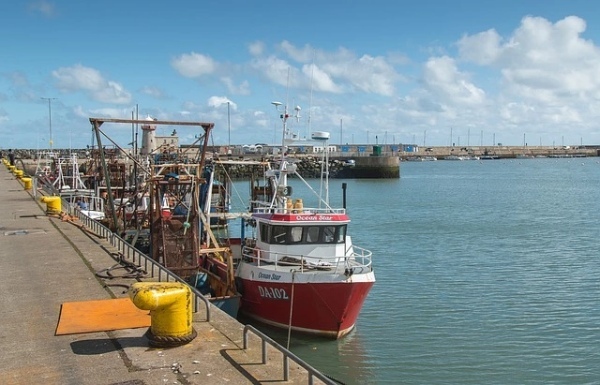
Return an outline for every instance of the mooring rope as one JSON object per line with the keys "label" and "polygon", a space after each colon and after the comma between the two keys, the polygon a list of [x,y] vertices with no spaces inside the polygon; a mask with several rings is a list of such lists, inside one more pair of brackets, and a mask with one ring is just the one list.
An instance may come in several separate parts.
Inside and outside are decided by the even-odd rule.
{"label": "mooring rope", "polygon": [[293,308],[294,300],[294,288],[295,284],[294,280],[295,276],[295,270],[293,270],[292,273],[292,284],[291,288],[290,309],[289,316],[288,331],[287,346],[287,350],[289,350],[290,346],[292,323]]}

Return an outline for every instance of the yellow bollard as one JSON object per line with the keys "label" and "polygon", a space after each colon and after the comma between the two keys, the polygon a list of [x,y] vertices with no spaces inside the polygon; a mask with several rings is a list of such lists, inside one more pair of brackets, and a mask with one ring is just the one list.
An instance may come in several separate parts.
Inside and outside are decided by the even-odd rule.
{"label": "yellow bollard", "polygon": [[189,343],[196,337],[197,333],[192,325],[192,311],[191,290],[187,285],[175,282],[137,282],[130,285],[129,296],[135,306],[143,310],[150,310],[151,326],[147,333],[151,346],[158,347],[174,347]]}
{"label": "yellow bollard", "polygon": [[24,190],[31,190],[32,188],[32,178],[30,177],[22,177],[21,179],[23,183],[24,186]]}
{"label": "yellow bollard", "polygon": [[11,173],[13,173],[16,167],[13,165],[8,165],[8,168]]}
{"label": "yellow bollard", "polygon": [[19,169],[15,169],[14,174],[17,179],[21,179],[23,176],[24,175],[24,171]]}
{"label": "yellow bollard", "polygon": [[50,215],[55,214],[60,214],[62,210],[62,208],[61,197],[57,196],[42,196],[40,200],[47,205],[46,213]]}

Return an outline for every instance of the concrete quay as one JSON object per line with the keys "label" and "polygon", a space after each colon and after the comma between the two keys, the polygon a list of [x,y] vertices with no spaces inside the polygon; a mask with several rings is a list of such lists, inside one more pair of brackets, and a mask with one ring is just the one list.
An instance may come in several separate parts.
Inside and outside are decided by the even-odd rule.
{"label": "concrete quay", "polygon": [[546,157],[593,157],[600,156],[600,146],[579,146],[575,147],[567,146],[560,146],[558,147],[550,146],[462,146],[444,146],[418,147],[418,152],[404,152],[400,154],[400,157],[407,160],[427,156],[432,156],[441,160],[451,156],[467,156],[490,157],[502,159],[506,159],[517,158],[521,156]]}
{"label": "concrete quay", "polygon": [[2,313],[0,325],[0,384],[89,385],[220,384],[258,384],[269,383],[298,384],[323,383],[294,361],[289,360],[289,379],[284,381],[283,355],[267,343],[266,364],[262,363],[262,340],[250,332],[248,339],[248,349],[243,348],[243,325],[212,306],[210,322],[201,312],[195,313],[193,326],[199,335],[191,342],[179,347],[159,349],[150,347],[145,334],[148,328],[141,328],[55,336],[61,305],[66,302],[120,298],[127,297],[127,285],[137,281],[128,277],[109,283],[97,273],[117,264],[116,251],[106,240],[96,237],[73,223],[45,215],[45,209],[4,166],[0,165],[0,286],[0,309]]}

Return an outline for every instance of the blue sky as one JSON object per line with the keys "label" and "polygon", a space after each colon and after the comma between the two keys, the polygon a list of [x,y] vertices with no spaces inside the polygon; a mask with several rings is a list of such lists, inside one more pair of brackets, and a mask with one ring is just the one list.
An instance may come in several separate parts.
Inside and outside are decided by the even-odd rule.
{"label": "blue sky", "polygon": [[[120,1],[4,1],[0,6],[0,148],[48,148],[50,128],[48,101],[51,97],[53,148],[80,148],[93,144],[89,117],[130,118],[136,107],[140,117],[216,123],[210,142],[239,144],[280,143],[281,123],[272,101],[302,107],[300,120],[289,125],[301,138],[315,131],[330,131],[332,143],[415,143],[421,145],[491,145],[498,142],[508,145],[559,145],[600,144],[600,3],[586,0],[482,0],[360,1],[348,2],[307,0],[302,2],[185,0],[168,2]],[[131,141],[131,126],[105,124],[104,131],[124,147]],[[189,128],[178,127],[181,143],[192,143],[197,132]],[[174,127],[160,127],[157,133],[168,136]]]}

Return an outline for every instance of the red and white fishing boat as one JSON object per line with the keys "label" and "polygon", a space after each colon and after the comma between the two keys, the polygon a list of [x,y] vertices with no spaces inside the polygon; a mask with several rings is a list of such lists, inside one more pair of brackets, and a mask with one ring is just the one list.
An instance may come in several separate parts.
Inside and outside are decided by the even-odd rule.
{"label": "red and white fishing boat", "polygon": [[[247,223],[252,227],[252,235],[244,238],[241,258],[236,270],[237,285],[242,294],[241,312],[248,317],[276,327],[338,339],[350,332],[354,327],[364,302],[375,281],[371,252],[354,245],[347,231],[350,220],[345,208],[331,208],[328,201],[328,161],[327,150],[323,151],[323,160],[321,164],[321,187],[318,193],[298,174],[296,164],[286,159],[285,150],[288,113],[286,108],[282,116],[284,136],[279,167],[275,169],[267,168],[262,184],[252,186],[251,216]],[[287,177],[292,175],[308,187],[308,190],[319,198],[316,207],[304,207],[302,199],[294,199]],[[326,143],[330,135],[325,132],[314,132],[312,138]]]}

